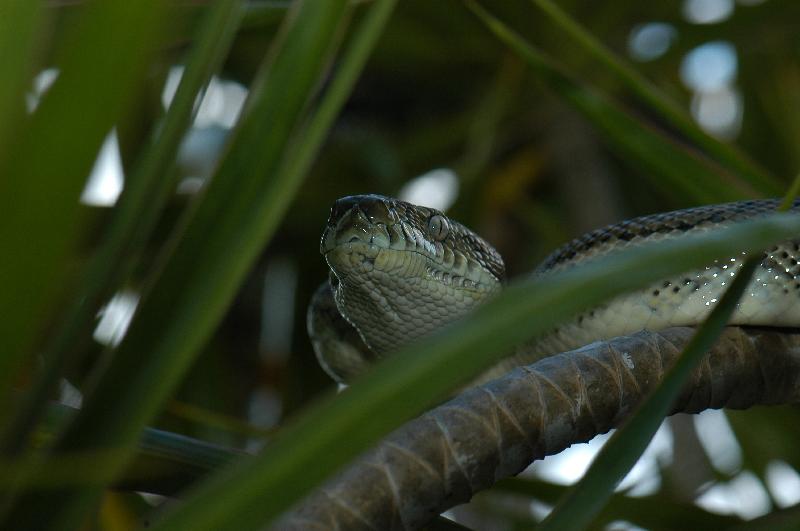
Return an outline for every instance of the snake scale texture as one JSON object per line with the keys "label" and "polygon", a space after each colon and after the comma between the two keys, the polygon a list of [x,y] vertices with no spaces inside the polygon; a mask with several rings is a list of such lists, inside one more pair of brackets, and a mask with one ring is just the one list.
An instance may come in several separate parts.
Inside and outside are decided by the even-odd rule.
{"label": "snake scale texture", "polygon": [[[308,331],[321,365],[337,382],[346,383],[376,360],[458,318],[501,290],[506,276],[500,253],[473,231],[436,210],[376,194],[344,197],[335,202],[319,246],[332,272],[313,298],[308,313]],[[490,371],[491,376],[582,345],[644,330],[659,330],[676,326],[691,326],[702,322],[743,264],[743,253],[713,262],[702,269],[663,280],[644,289],[624,295],[580,315],[542,337],[518,347],[516,352]],[[776,200],[754,200],[693,208],[635,218],[591,232],[564,245],[544,261],[532,274],[541,275],[573,267],[598,256],[653,241],[680,238],[688,234],[713,230],[775,211]],[[800,326],[800,239],[779,244],[765,251],[759,266],[731,320],[732,325],[783,327]],[[800,210],[800,201],[792,209]]]}
{"label": "snake scale texture", "polygon": [[[295,506],[271,528],[285,531],[344,529],[376,531],[409,531],[419,529],[442,511],[465,502],[500,479],[522,472],[530,463],[618,426],[657,384],[694,334],[693,326],[705,318],[741,267],[744,255],[738,253],[690,273],[668,278],[595,307],[524,345],[467,389],[398,428]],[[456,319],[502,290],[505,269],[499,254],[475,233],[435,210],[384,197],[371,195],[342,198],[333,207],[320,246],[331,271],[330,278],[315,294],[308,312],[308,327],[319,361],[331,376],[345,384],[374,361]],[[800,402],[800,291],[797,241],[789,241],[767,249],[733,317],[729,327],[689,377],[671,412],[697,413],[709,408],[736,408]],[[684,210],[638,218],[591,232],[556,251],[533,273],[546,283],[548,274],[577,266],[599,256],[652,241],[679,238],[765,215],[777,208],[777,201],[751,201]]]}

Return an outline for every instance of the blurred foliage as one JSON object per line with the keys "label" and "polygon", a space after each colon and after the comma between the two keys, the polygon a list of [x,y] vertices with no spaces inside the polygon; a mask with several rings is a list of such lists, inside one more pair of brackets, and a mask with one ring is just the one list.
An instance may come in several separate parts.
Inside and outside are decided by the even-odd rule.
{"label": "blurred foliage", "polygon": [[[755,186],[743,193],[738,175],[662,115],[529,0],[478,2],[570,80],[570,85],[552,83],[493,34],[461,0],[399,1],[320,153],[291,201],[282,198],[268,245],[243,262],[232,301],[217,304],[225,313],[179,384],[150,425],[235,448],[259,449],[284,420],[334,386],[317,364],[305,333],[305,304],[328,272],[317,247],[331,202],[344,195],[368,192],[395,195],[413,178],[437,168],[452,168],[459,176],[459,194],[449,213],[485,236],[498,248],[512,277],[524,275],[555,246],[591,228],[639,214],[668,210],[738,195],[775,193]],[[27,390],[41,373],[41,353],[58,330],[82,273],[101,248],[107,228],[119,210],[76,204],[104,135],[116,126],[125,176],[135,175],[165,117],[161,94],[171,66],[186,63],[207,20],[209,2],[178,2],[160,14],[155,2],[98,13],[92,2],[31,2],[30,10],[4,11],[15,2],[0,1],[0,24],[0,57],[7,41],[17,46],[0,85],[0,190],[4,223],[0,239],[6,257],[0,267],[4,378]],[[693,95],[680,78],[681,62],[697,45],[728,40],[736,49],[738,64],[734,83],[742,98],[742,126],[731,141],[767,179],[785,187],[800,169],[800,5],[790,0],[736,3],[732,16],[712,25],[688,22],[679,3],[597,2],[568,0],[557,4],[688,116]],[[173,193],[177,184],[203,172],[179,158],[162,166],[164,198],[150,203],[154,227],[120,265],[126,271],[103,289],[105,300],[122,287],[141,293],[149,290],[204,191]],[[344,51],[375,2],[350,2],[321,57],[311,58],[305,95],[279,143],[265,140],[273,131],[264,123],[251,125],[251,137],[238,142],[253,152],[239,172],[252,171],[253,190],[275,178],[282,161],[261,167],[261,150],[276,145],[281,153],[297,149],[299,133],[334,82]],[[285,34],[289,2],[249,2],[244,6],[240,26],[217,75],[260,91],[265,70]],[[742,447],[743,466],[763,480],[768,463],[778,460],[800,468],[795,426],[800,426],[800,410],[789,406],[734,413],[729,417]],[[684,504],[716,481],[728,481],[735,473],[707,470],[700,477],[678,457],[664,471],[658,499],[681,508],[682,526],[718,518]],[[109,493],[91,507],[101,508],[74,517],[95,529],[126,529],[146,518],[151,509],[135,494]],[[85,331],[60,372],[82,391],[92,387],[111,355]],[[663,55],[643,63],[630,59],[628,39],[636,26],[656,21],[672,25],[675,37]],[[626,150],[625,138],[608,133],[619,121],[605,122],[575,103],[578,92],[583,101],[605,101],[633,125],[622,127],[629,142],[641,137],[634,127],[651,132],[662,154]],[[217,169],[220,145],[223,158],[232,152],[229,130],[215,125],[201,132],[213,141],[195,150],[206,177]],[[63,74],[32,115],[20,110],[38,72],[58,66]],[[704,189],[700,198],[666,181],[682,157],[700,162],[685,190]],[[473,508],[502,529],[513,527],[521,516],[494,503]],[[640,522],[641,505],[612,502],[602,520]],[[523,492],[527,498],[555,502],[547,486]],[[650,529],[674,529],[678,522],[643,520]],[[7,512],[14,503],[10,488],[2,497],[1,509]],[[205,219],[209,233],[220,228],[222,217]],[[93,26],[95,33],[81,32],[82,24]],[[274,101],[288,96],[276,87]],[[703,172],[717,175],[704,182]]]}

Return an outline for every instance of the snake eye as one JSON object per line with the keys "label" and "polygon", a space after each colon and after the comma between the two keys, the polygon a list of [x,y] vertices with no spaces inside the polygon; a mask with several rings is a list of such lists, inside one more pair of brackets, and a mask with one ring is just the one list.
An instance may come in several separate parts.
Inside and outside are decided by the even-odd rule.
{"label": "snake eye", "polygon": [[449,223],[445,217],[437,214],[430,218],[428,224],[428,229],[432,238],[437,241],[441,241],[445,239],[449,232]]}

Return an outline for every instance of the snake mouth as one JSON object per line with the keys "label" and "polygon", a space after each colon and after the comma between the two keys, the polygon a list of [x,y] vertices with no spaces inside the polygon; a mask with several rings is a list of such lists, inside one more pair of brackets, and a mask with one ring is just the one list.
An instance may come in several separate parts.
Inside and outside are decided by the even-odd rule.
{"label": "snake mouth", "polygon": [[400,276],[418,276],[424,272],[425,277],[436,281],[448,287],[469,290],[479,290],[496,282],[494,278],[487,278],[486,273],[475,264],[459,255],[453,258],[450,267],[442,262],[441,256],[436,256],[409,246],[393,246],[385,236],[385,227],[376,227],[379,232],[372,233],[355,227],[349,227],[345,230],[338,231],[332,229],[323,236],[321,249],[326,261],[338,275],[353,273],[357,270],[368,274],[375,270],[388,272]]}
{"label": "snake mouth", "polygon": [[343,250],[356,251],[372,255],[377,253],[381,249],[388,249],[390,245],[389,237],[385,227],[376,227],[378,226],[366,227],[358,225],[341,228],[336,227],[326,229],[321,240],[321,254],[326,255],[335,250]]}

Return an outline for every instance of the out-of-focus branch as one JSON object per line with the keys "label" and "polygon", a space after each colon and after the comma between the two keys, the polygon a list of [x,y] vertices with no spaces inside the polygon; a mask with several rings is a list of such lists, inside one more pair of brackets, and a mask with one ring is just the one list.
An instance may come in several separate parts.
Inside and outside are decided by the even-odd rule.
{"label": "out-of-focus branch", "polygon": [[144,432],[134,459],[131,464],[115,484],[115,488],[122,490],[135,490],[173,496],[183,489],[203,478],[208,474],[230,463],[235,459],[250,458],[251,455],[241,450],[212,444],[196,439],[165,431],[148,428]]}
{"label": "out-of-focus branch", "polygon": [[[222,446],[171,432],[150,428],[146,428],[142,434],[135,456],[129,465],[114,483],[114,488],[121,490],[133,490],[169,496],[173,496],[214,471],[230,463],[236,459],[248,458],[252,455],[240,449]],[[77,410],[64,404],[54,403],[49,405],[47,421],[36,438],[41,442],[49,442],[67,418],[75,414]]]}
{"label": "out-of-focus branch", "polygon": [[[403,426],[304,501],[277,524],[276,529],[368,529],[399,530],[416,529],[447,508],[468,501],[476,492],[489,488],[495,481],[518,473],[535,460],[561,451],[570,445],[590,439],[617,426],[658,382],[693,334],[692,328],[671,328],[658,333],[646,331],[561,354],[515,370],[505,376],[469,390]],[[759,404],[800,403],[800,334],[730,328],[725,332],[687,384],[672,412],[696,413],[711,408],[745,408]]]}

